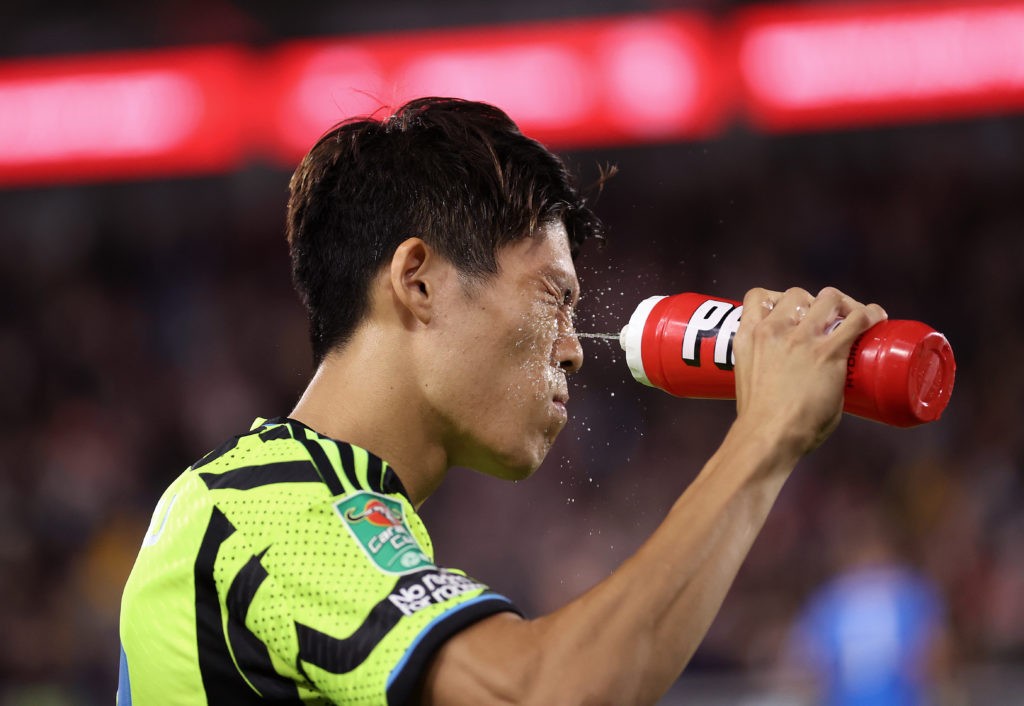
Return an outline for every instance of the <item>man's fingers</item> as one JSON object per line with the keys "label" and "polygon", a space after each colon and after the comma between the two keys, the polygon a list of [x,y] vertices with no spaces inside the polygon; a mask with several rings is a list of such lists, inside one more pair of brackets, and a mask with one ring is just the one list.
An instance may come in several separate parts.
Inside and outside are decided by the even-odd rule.
{"label": "man's fingers", "polygon": [[803,289],[795,287],[782,292],[759,288],[752,289],[745,295],[743,319],[748,332],[763,320],[773,324],[772,328],[798,325],[805,332],[812,336],[827,334],[834,336],[837,343],[850,342],[869,327],[888,317],[885,311],[877,304],[865,305],[834,287],[825,287],[815,296]]}
{"label": "man's fingers", "polygon": [[757,324],[773,311],[777,301],[781,298],[783,293],[762,288],[754,288],[747,292],[743,301],[743,314],[742,321],[752,325]]}
{"label": "man's fingers", "polygon": [[743,322],[747,325],[740,328],[743,333],[749,333],[754,326],[764,321],[781,327],[798,326],[810,335],[828,334],[840,345],[851,342],[866,329],[887,318],[886,312],[877,304],[865,305],[833,287],[826,287],[815,296],[803,289],[794,287],[782,292],[760,288],[750,289],[744,298]]}
{"label": "man's fingers", "polygon": [[808,314],[806,324],[807,328],[815,334],[829,333],[833,329],[861,304],[834,287],[827,287],[819,291]]}
{"label": "man's fingers", "polygon": [[798,287],[794,287],[786,290],[777,302],[771,314],[773,318],[779,325],[786,326],[798,325],[807,317],[814,302],[814,297],[804,289]]}
{"label": "man's fingers", "polygon": [[838,345],[849,345],[863,332],[877,323],[887,318],[887,314],[882,307],[874,303],[865,305],[834,288],[828,287],[819,292],[814,305],[812,315],[808,317],[807,323],[817,331],[828,334]]}
{"label": "man's fingers", "polygon": [[748,329],[761,322],[767,320],[781,326],[797,324],[806,316],[814,300],[813,296],[804,289],[794,287],[782,292],[758,288],[750,290],[744,299],[743,321],[748,323]]}

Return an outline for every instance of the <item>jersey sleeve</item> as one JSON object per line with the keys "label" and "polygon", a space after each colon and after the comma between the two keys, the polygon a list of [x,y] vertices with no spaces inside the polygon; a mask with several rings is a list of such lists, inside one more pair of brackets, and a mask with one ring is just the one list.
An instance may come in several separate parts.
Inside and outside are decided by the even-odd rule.
{"label": "jersey sleeve", "polygon": [[304,693],[320,693],[336,704],[404,704],[409,700],[431,656],[449,637],[478,620],[503,611],[519,612],[508,599],[461,572],[435,566],[428,535],[406,498],[362,490],[288,512],[266,548],[252,546],[268,576],[252,594],[245,620],[247,627],[269,648],[280,671],[296,670]]}

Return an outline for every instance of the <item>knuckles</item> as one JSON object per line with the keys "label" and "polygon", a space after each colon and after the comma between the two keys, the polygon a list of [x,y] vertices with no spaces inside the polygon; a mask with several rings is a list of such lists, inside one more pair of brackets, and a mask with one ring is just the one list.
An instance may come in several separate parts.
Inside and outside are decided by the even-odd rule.
{"label": "knuckles", "polygon": [[830,300],[837,302],[847,297],[843,292],[836,288],[831,286],[826,286],[820,290],[816,298]]}
{"label": "knuckles", "polygon": [[763,288],[752,288],[746,292],[743,301],[745,311],[755,307],[760,306],[765,302],[769,302],[774,300],[773,294],[777,295],[777,293],[771,291]]}
{"label": "knuckles", "polygon": [[[759,287],[748,289],[743,298],[744,311],[748,313],[743,318],[736,336],[740,349],[747,348],[750,340],[764,340],[792,328],[792,323],[799,323],[813,304],[819,311],[823,306],[834,310],[841,318],[849,320],[846,329],[866,330],[873,322],[887,318],[884,310],[876,304],[862,304],[834,286],[824,286],[815,296],[802,287],[791,287],[782,292]],[[780,314],[792,313],[793,309],[797,313],[789,317]]]}

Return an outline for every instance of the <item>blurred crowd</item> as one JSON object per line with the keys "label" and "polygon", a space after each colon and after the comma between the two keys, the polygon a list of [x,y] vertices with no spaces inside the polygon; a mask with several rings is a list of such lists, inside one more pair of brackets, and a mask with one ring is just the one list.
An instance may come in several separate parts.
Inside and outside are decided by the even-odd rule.
{"label": "blurred crowd", "polygon": [[[578,263],[584,292],[577,329],[616,333],[642,298],[691,290],[739,299],[750,286],[819,288],[829,283],[886,307],[891,317],[923,320],[947,334],[958,359],[957,382],[949,408],[940,422],[899,430],[848,416],[824,446],[799,464],[694,661],[690,673],[759,674],[765,691],[780,688],[776,676],[793,668],[795,627],[816,589],[866,557],[911,571],[935,591],[934,673],[944,694],[962,694],[963,675],[979,664],[1024,668],[1024,323],[1019,309],[1024,296],[1024,119],[993,119],[959,124],[772,138],[737,131],[714,141],[566,155],[587,182],[600,162],[615,162],[621,170],[597,201],[611,234],[604,247],[587,246]],[[171,478],[226,437],[246,430],[255,417],[287,414],[311,372],[303,313],[291,291],[283,226],[287,174],[255,166],[221,178],[1,191],[0,364],[5,385],[0,404],[0,704],[110,704],[116,679],[119,596],[156,500]],[[556,608],[612,572],[650,533],[720,441],[733,414],[733,403],[678,399],[632,382],[616,344],[587,339],[585,368],[571,381],[570,424],[535,477],[510,485],[459,470],[422,509],[441,563],[463,569],[509,596],[532,616]]]}

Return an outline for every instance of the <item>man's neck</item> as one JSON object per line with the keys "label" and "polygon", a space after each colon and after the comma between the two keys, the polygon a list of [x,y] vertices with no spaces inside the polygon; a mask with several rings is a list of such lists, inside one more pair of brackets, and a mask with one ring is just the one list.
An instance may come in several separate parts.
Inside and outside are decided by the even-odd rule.
{"label": "man's neck", "polygon": [[397,347],[384,345],[381,336],[367,335],[364,330],[340,350],[329,355],[319,367],[290,416],[324,435],[362,447],[385,460],[397,474],[415,507],[419,507],[444,479],[448,466],[447,454],[434,432],[424,421],[424,414],[408,375],[394,353]]}

